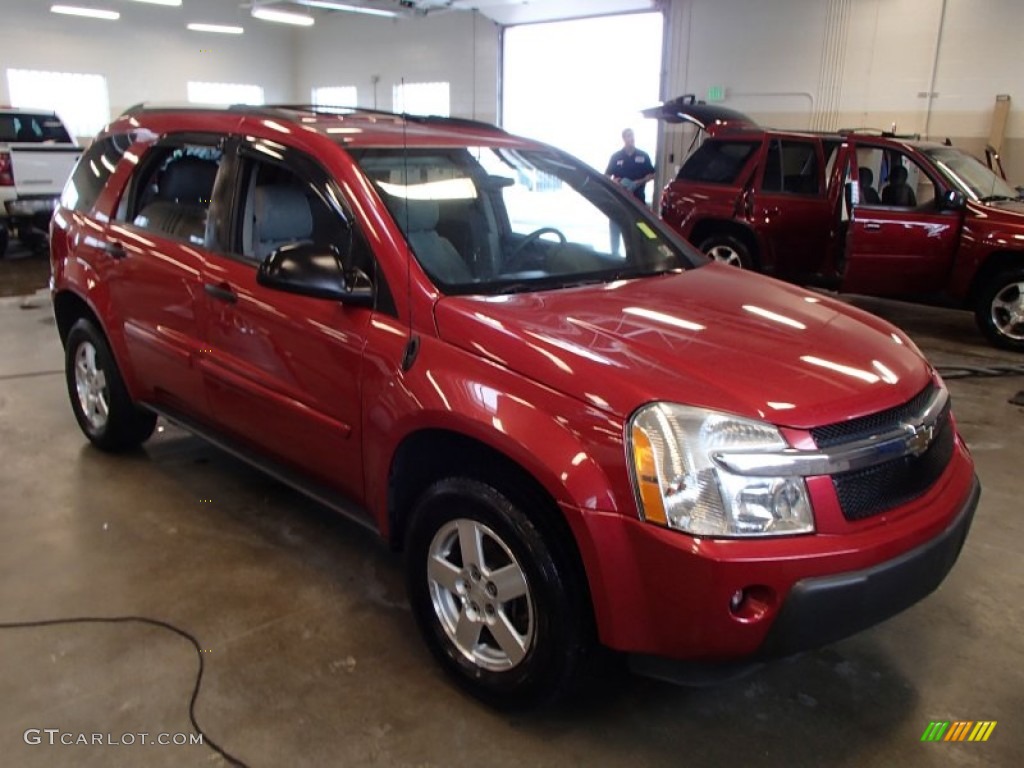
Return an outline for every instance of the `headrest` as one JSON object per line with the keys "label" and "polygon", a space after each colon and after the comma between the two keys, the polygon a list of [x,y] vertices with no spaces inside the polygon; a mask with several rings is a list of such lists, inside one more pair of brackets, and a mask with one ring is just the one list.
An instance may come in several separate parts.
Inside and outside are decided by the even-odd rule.
{"label": "headrest", "polygon": [[889,182],[898,184],[905,183],[908,176],[906,168],[901,165],[895,165],[890,171],[889,178]]}
{"label": "headrest", "polygon": [[254,196],[254,210],[257,238],[260,242],[295,241],[309,239],[313,231],[313,221],[309,203],[303,191],[297,187],[289,185],[268,185],[255,188]]}
{"label": "headrest", "polygon": [[873,184],[873,173],[871,169],[862,167],[859,170],[859,180],[861,184],[869,185]]}
{"label": "headrest", "polygon": [[218,166],[214,162],[194,157],[183,157],[170,164],[162,173],[159,183],[159,198],[190,204],[199,204],[208,205],[211,197]]}
{"label": "headrest", "polygon": [[394,211],[396,220],[401,228],[405,229],[410,233],[435,230],[439,219],[439,206],[436,200],[412,200],[398,199]]}

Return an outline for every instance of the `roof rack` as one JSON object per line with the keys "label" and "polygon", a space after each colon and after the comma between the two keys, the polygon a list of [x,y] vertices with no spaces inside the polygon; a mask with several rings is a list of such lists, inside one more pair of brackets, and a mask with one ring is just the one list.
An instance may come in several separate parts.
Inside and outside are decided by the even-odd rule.
{"label": "roof rack", "polygon": [[885,138],[903,139],[916,141],[921,139],[921,135],[917,133],[907,133],[903,134],[893,131],[867,127],[860,127],[858,128],[844,128],[837,131],[838,134],[844,136],[855,134],[874,136]]}
{"label": "roof rack", "polygon": [[282,112],[305,112],[320,115],[339,115],[356,114],[391,117],[421,124],[436,124],[460,127],[479,128],[506,133],[503,129],[491,123],[466,118],[408,114],[357,106],[298,104],[278,104],[256,105],[237,104],[224,106],[189,104],[180,105],[170,104],[149,104],[141,102],[126,109],[121,116],[130,116],[145,112],[170,111],[205,111],[224,110],[254,114],[278,114]]}

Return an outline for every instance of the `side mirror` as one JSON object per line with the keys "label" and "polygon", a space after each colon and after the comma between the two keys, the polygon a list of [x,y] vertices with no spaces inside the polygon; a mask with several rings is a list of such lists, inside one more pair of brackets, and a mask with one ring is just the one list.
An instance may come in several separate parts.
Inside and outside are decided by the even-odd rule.
{"label": "side mirror", "polygon": [[948,210],[961,210],[966,206],[967,198],[960,190],[950,189],[941,198],[942,204],[941,208]]}
{"label": "side mirror", "polygon": [[260,266],[257,273],[257,283],[270,288],[301,295],[339,301],[347,305],[372,307],[374,303],[374,293],[372,283],[366,275],[357,269],[347,273],[342,266],[340,254],[334,246],[325,246],[308,243],[295,243],[282,246],[271,253]]}

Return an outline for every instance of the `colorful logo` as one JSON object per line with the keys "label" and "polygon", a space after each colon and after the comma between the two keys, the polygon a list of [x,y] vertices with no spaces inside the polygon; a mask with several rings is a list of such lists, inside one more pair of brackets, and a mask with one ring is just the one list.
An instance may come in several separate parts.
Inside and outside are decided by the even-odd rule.
{"label": "colorful logo", "polygon": [[997,721],[932,721],[925,730],[920,741],[941,741],[952,742],[975,741],[987,741],[995,728]]}

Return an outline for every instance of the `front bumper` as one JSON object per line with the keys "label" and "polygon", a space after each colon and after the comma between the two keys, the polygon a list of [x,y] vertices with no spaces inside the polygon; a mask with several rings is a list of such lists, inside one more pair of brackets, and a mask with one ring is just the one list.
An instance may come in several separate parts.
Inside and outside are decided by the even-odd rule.
{"label": "front bumper", "polygon": [[967,450],[958,438],[952,460],[941,477],[924,496],[886,514],[808,535],[754,540],[701,539],[654,526],[621,514],[565,510],[586,568],[600,640],[610,648],[643,657],[698,663],[750,661],[787,654],[828,643],[866,628],[912,605],[937,587],[955,562],[978,504],[979,488]]}

